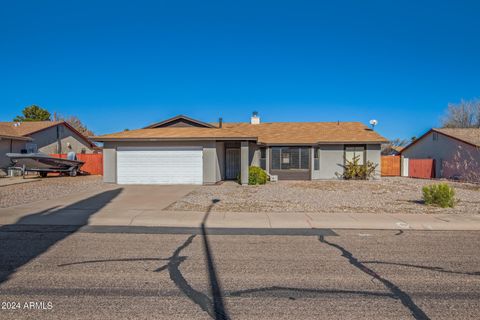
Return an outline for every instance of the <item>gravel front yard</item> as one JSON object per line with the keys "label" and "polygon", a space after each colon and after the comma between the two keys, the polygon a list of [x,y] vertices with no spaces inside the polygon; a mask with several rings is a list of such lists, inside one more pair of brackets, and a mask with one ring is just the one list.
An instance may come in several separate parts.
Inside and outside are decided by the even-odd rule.
{"label": "gravel front yard", "polygon": [[4,208],[32,202],[40,200],[47,200],[56,198],[78,192],[94,190],[98,189],[99,191],[105,189],[105,187],[100,176],[79,176],[75,177],[52,177],[44,178],[30,177],[26,179],[37,180],[32,182],[10,185],[4,186],[0,186],[0,208]]}
{"label": "gravel front yard", "polygon": [[457,213],[480,214],[480,185],[449,182],[456,190],[456,197],[459,201],[456,207],[452,209],[445,209],[427,206],[422,203],[422,187],[429,184],[438,183],[438,181],[393,177],[395,178],[384,178],[380,181],[291,181],[283,181],[262,186],[248,186],[244,187],[232,182],[226,182],[221,185],[209,186],[203,186],[170,206],[164,210],[193,211],[205,211],[211,203],[211,199],[221,199],[214,207],[212,211],[231,212],[316,212],[381,213]]}

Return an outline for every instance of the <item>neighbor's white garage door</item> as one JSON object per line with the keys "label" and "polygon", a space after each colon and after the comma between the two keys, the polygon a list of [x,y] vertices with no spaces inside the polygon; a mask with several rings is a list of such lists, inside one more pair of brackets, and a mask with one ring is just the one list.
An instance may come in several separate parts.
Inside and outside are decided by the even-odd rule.
{"label": "neighbor's white garage door", "polygon": [[138,147],[126,147],[117,149],[117,183],[122,184],[203,184],[203,162],[202,158],[203,152],[201,147],[180,147],[170,148],[152,147],[148,148]]}

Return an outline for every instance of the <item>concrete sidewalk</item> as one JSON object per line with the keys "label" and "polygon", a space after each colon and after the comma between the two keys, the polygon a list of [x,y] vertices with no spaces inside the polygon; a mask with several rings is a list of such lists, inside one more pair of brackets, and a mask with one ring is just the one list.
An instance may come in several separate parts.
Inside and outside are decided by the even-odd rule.
{"label": "concrete sidewalk", "polygon": [[[210,228],[322,228],[345,229],[386,229],[435,230],[480,230],[480,215],[449,215],[437,214],[433,215],[415,214],[395,214],[347,213],[304,213],[300,212],[280,213],[252,213],[240,212],[236,213],[210,212],[206,226]],[[126,209],[106,206],[100,209],[72,207],[56,207],[28,209],[25,205],[13,208],[0,209],[0,225],[16,224],[37,225],[66,225],[117,226],[194,227],[199,227],[204,217],[205,212],[177,211],[166,211],[151,209]]]}
{"label": "concrete sidewalk", "polygon": [[[0,208],[0,225],[39,225],[90,226],[183,227],[199,228],[206,212],[179,211],[165,211],[169,204],[184,196],[196,188],[191,186],[161,187],[149,187],[141,186],[121,187],[113,186],[101,191],[88,191],[74,194],[52,200],[43,200],[8,208]],[[457,215],[447,214],[401,214],[343,213],[265,212],[253,213],[249,212],[210,212],[206,225],[210,228],[256,228],[267,229],[286,228],[290,229],[295,228],[307,229],[311,228],[352,229],[388,229],[435,230],[480,230],[480,214]]]}

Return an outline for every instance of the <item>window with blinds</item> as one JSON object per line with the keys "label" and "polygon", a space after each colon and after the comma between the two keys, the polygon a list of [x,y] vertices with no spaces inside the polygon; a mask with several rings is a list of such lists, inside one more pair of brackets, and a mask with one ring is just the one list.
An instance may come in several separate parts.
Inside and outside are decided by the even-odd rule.
{"label": "window with blinds", "polygon": [[278,170],[309,169],[309,148],[305,147],[272,147],[272,170]]}

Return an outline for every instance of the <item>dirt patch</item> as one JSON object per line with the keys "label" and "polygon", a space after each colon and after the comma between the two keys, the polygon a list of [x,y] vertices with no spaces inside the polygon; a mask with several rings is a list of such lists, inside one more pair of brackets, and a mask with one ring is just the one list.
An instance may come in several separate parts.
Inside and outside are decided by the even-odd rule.
{"label": "dirt patch", "polygon": [[27,178],[38,180],[34,182],[9,185],[0,187],[0,207],[4,208],[32,202],[40,200],[45,200],[54,199],[59,197],[68,195],[73,193],[91,190],[102,190],[106,188],[100,176],[88,176],[66,177],[62,177],[37,178]]}
{"label": "dirt patch", "polygon": [[480,213],[480,187],[476,185],[453,182],[447,182],[456,189],[456,197],[459,201],[456,207],[447,209],[425,206],[422,201],[422,186],[440,182],[438,181],[425,180],[395,177],[388,177],[378,181],[283,181],[262,186],[241,186],[231,181],[218,186],[204,186],[195,191],[169,206],[166,210],[193,211],[205,211],[213,199],[220,199],[212,210],[222,212],[320,212],[333,213],[337,212],[366,213]]}

